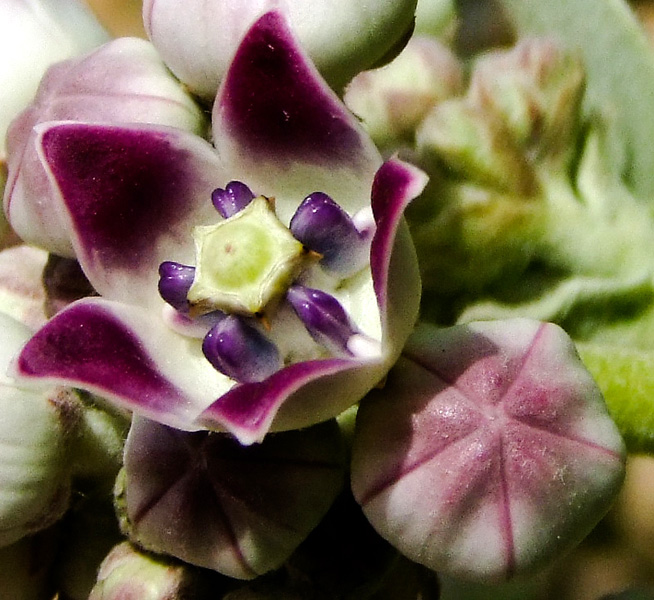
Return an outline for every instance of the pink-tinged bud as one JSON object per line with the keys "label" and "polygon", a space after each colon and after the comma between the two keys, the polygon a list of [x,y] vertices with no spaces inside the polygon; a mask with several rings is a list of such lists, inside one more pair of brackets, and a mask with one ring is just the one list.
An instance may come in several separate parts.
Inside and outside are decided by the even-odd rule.
{"label": "pink-tinged bud", "polygon": [[558,326],[518,318],[510,321],[480,322],[443,329],[420,327],[406,346],[404,355],[389,375],[385,388],[372,393],[359,410],[353,453],[352,482],[354,494],[373,526],[406,556],[437,571],[479,580],[499,580],[539,568],[581,540],[608,510],[623,480],[625,453],[621,437],[608,414],[599,389],[582,364],[569,337]]}
{"label": "pink-tinged bud", "polygon": [[390,64],[378,69],[358,74],[347,87],[344,99],[346,104],[363,122],[367,130],[378,146],[391,149],[402,144],[412,144],[418,125],[434,105],[450,97],[461,93],[463,88],[463,68],[457,57],[444,45],[431,37],[419,36],[411,39],[404,50]]}
{"label": "pink-tinged bud", "polygon": [[14,230],[28,243],[47,248],[60,256],[75,257],[66,227],[60,216],[55,198],[57,194],[44,166],[37,147],[38,125],[49,121],[79,121],[99,123],[140,123],[169,126],[199,134],[205,134],[206,120],[204,114],[179,82],[170,74],[151,44],[138,38],[120,38],[106,44],[85,56],[60,63],[50,68],[43,78],[34,101],[12,122],[7,134],[8,174],[4,200],[5,213]]}

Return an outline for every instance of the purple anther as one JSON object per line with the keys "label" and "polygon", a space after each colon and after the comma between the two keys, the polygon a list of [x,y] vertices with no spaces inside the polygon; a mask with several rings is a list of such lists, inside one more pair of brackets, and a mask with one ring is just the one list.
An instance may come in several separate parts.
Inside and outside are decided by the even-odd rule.
{"label": "purple anther", "polygon": [[212,201],[214,206],[224,219],[228,218],[236,214],[248,205],[254,197],[254,195],[248,186],[239,181],[231,181],[226,185],[225,189],[219,188],[215,189],[212,193]]}
{"label": "purple anther", "polygon": [[286,297],[296,313],[314,340],[336,354],[351,354],[347,347],[348,340],[358,332],[352,321],[337,299],[323,291],[299,285],[293,285],[288,291]]}
{"label": "purple anther", "polygon": [[189,309],[189,304],[187,298],[187,294],[193,282],[195,274],[195,268],[171,261],[165,261],[159,265],[159,274],[160,278],[158,286],[159,292],[163,300],[180,312],[187,313]]}
{"label": "purple anther", "polygon": [[328,270],[343,276],[349,276],[363,267],[369,261],[369,238],[358,231],[349,215],[327,194],[320,192],[314,192],[305,198],[296,211],[290,222],[290,229],[296,239],[312,250],[322,255],[320,264]]}
{"label": "purple anther", "polygon": [[202,349],[206,358],[215,368],[229,377],[241,383],[250,383],[264,380],[282,367],[282,361],[277,347],[255,327],[247,323],[244,318],[234,315],[228,315],[212,328],[203,340]]}

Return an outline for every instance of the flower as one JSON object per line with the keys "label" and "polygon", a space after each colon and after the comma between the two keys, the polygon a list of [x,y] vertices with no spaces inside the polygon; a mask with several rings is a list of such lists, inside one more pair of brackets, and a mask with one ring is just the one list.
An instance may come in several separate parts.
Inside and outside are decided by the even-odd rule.
{"label": "flower", "polygon": [[[358,3],[340,0],[324,0],[319,6],[301,1],[283,2],[283,9],[294,32],[322,74],[333,87],[343,87],[356,73],[398,53],[413,28],[416,0],[378,0],[374,2]],[[195,93],[209,99],[213,98],[229,66],[229,62],[241,39],[250,26],[261,14],[282,4],[271,0],[226,1],[187,0],[181,12],[176,0],[146,0],[143,5],[143,18],[146,32],[173,73]]]}
{"label": "flower", "polygon": [[[261,440],[268,431],[299,428],[331,418],[361,399],[385,374],[396,359],[415,322],[420,295],[415,253],[401,216],[405,205],[422,190],[427,180],[422,172],[394,158],[383,163],[371,141],[323,80],[291,32],[287,18],[275,11],[264,14],[245,35],[226,75],[212,111],[213,146],[187,131],[158,125],[57,122],[37,125],[37,154],[55,191],[46,209],[60,218],[49,227],[51,237],[68,242],[100,298],[84,298],[61,311],[28,342],[14,364],[15,376],[82,387],[161,424],[187,430],[229,430],[244,444]],[[9,198],[9,218],[22,213],[35,199],[27,194]],[[345,330],[334,325],[347,313]],[[365,260],[359,263],[363,244]]]}

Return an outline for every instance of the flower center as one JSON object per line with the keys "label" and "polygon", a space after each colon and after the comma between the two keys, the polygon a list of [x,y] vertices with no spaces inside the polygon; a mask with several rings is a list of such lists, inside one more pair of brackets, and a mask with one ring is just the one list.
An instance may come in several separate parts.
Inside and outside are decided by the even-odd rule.
{"label": "flower center", "polygon": [[[335,295],[307,285],[314,281],[347,298],[344,282],[364,268],[369,262],[369,249],[374,223],[367,218],[359,219],[360,226],[326,194],[316,191],[302,201],[287,227],[276,216],[273,200],[262,196],[256,197],[244,183],[230,182],[224,189],[218,188],[212,194],[212,202],[224,220],[214,225],[194,227],[193,232],[196,254],[195,266],[166,261],[159,266],[159,291],[165,302],[175,310],[167,320],[172,326],[192,337],[203,337],[202,351],[206,359],[218,370],[238,382],[259,382],[302,356],[308,360],[329,354],[343,356],[369,355],[378,351],[379,342],[362,333]],[[315,343],[311,348],[306,345],[306,332]],[[302,348],[299,352],[293,343],[296,339]],[[308,268],[317,263],[317,269]]]}
{"label": "flower center", "polygon": [[268,306],[275,303],[286,291],[292,282],[307,265],[308,253],[304,247],[277,218],[268,199],[260,195],[251,201],[245,208],[231,217],[215,225],[196,227],[193,232],[196,248],[196,271],[194,281],[188,292],[191,314],[202,314],[216,310],[246,315],[254,315],[262,312]]}

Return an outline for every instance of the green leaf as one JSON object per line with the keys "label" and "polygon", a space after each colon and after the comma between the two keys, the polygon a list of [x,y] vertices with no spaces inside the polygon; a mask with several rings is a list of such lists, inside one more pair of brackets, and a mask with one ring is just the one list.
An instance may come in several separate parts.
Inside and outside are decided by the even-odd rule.
{"label": "green leaf", "polygon": [[654,351],[646,351],[625,347],[580,343],[576,344],[582,360],[595,379],[603,393],[610,413],[617,425],[624,439],[629,453],[643,453],[654,454]]}
{"label": "green leaf", "polygon": [[519,36],[532,35],[550,35],[571,49],[579,50],[587,66],[588,80],[585,114],[607,118],[614,128],[614,134],[610,136],[611,146],[607,151],[613,165],[622,172],[633,193],[644,199],[654,198],[654,155],[651,151],[651,141],[654,137],[654,114],[650,102],[654,95],[654,52],[640,24],[625,2],[621,0],[500,0],[508,18],[513,24]]}

